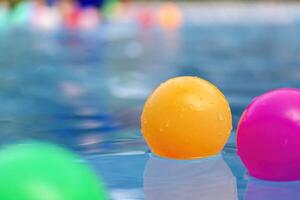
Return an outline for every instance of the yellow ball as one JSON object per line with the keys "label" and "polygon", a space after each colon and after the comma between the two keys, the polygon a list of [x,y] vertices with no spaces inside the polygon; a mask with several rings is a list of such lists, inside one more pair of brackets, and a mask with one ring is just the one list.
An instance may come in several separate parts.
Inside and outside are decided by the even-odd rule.
{"label": "yellow ball", "polygon": [[182,24],[183,19],[181,11],[179,7],[174,3],[167,3],[162,5],[158,12],[158,20],[161,26],[166,29],[169,30],[173,30],[179,28]]}
{"label": "yellow ball", "polygon": [[167,81],[160,85],[149,97],[145,104],[141,119],[141,127],[144,138],[154,154],[162,157],[176,159],[190,159],[201,158],[215,155],[221,152],[229,137],[232,127],[232,119],[229,105],[224,95],[213,85],[207,81],[196,77],[189,77],[187,76],[174,78]]}

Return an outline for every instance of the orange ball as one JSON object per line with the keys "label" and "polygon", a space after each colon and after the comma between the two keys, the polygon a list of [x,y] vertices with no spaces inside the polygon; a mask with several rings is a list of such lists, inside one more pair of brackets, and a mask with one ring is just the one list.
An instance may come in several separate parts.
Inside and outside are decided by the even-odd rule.
{"label": "orange ball", "polygon": [[176,159],[193,159],[206,157],[215,155],[221,152],[229,137],[232,127],[232,119],[229,105],[224,95],[213,85],[207,81],[196,77],[190,77],[186,76],[171,79],[160,85],[152,94],[145,103],[143,112],[141,118],[141,127],[143,135],[148,145],[154,154],[162,157]]}
{"label": "orange ball", "polygon": [[166,29],[168,30],[172,30],[177,29],[181,26],[182,22],[182,15],[181,11],[178,6],[174,3],[167,3],[163,5],[162,5],[158,12],[158,20],[161,26]]}

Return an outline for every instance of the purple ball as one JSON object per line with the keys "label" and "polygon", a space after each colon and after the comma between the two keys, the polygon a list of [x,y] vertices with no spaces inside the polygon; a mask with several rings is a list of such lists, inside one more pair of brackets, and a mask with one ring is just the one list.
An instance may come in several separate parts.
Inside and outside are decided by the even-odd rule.
{"label": "purple ball", "polygon": [[253,101],[244,112],[239,123],[237,133],[237,139],[238,153],[242,161],[248,170],[250,175],[260,179],[275,181],[291,181],[300,180],[300,89],[279,89],[267,93],[254,99]]}

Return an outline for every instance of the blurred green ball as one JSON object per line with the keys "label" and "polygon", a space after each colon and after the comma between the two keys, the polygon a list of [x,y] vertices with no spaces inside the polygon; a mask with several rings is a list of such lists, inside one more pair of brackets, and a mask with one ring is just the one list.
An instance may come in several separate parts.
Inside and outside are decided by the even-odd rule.
{"label": "blurred green ball", "polygon": [[117,10],[119,5],[120,5],[119,2],[119,0],[108,0],[110,1],[106,1],[106,2],[101,10],[104,17],[108,18],[112,18]]}
{"label": "blurred green ball", "polygon": [[1,3],[0,6],[0,34],[1,32],[1,31],[6,30],[8,27],[8,18],[9,20],[8,13],[9,13],[7,8],[1,7]]}
{"label": "blurred green ball", "polygon": [[29,3],[25,1],[18,4],[14,7],[10,13],[10,21],[12,25],[17,26],[25,26],[29,24],[30,20],[30,16],[32,12],[32,4]]}
{"label": "blurred green ball", "polygon": [[97,177],[88,166],[80,162],[79,158],[71,153],[59,147],[50,144],[38,143],[33,143],[29,144],[19,144],[10,146],[0,151],[0,199],[3,200],[107,200],[103,186]]}

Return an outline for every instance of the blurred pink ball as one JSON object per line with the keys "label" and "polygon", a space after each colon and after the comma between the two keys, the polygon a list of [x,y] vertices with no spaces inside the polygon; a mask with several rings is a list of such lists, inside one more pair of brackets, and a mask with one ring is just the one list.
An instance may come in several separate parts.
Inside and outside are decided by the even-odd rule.
{"label": "blurred pink ball", "polygon": [[79,24],[81,12],[80,13],[80,9],[72,4],[71,4],[66,3],[62,4],[61,8],[64,20],[64,24],[69,30],[73,30],[72,31],[77,29]]}
{"label": "blurred pink ball", "polygon": [[238,154],[248,170],[250,175],[260,179],[275,181],[291,181],[300,180],[300,89],[279,89],[267,93],[255,99],[244,112],[239,123],[237,133],[237,138]]}
{"label": "blurred pink ball", "polygon": [[100,14],[98,10],[94,8],[86,8],[81,11],[79,23],[79,28],[82,30],[88,31],[96,29],[100,24]]}
{"label": "blurred pink ball", "polygon": [[58,29],[61,23],[61,17],[59,12],[56,8],[43,5],[35,5],[35,8],[34,13],[31,19],[31,22],[34,27],[40,30],[47,31],[52,31]]}
{"label": "blurred pink ball", "polygon": [[149,28],[153,26],[154,18],[154,12],[153,14],[152,10],[146,8],[142,8],[139,12],[137,17],[139,26],[143,28]]}

